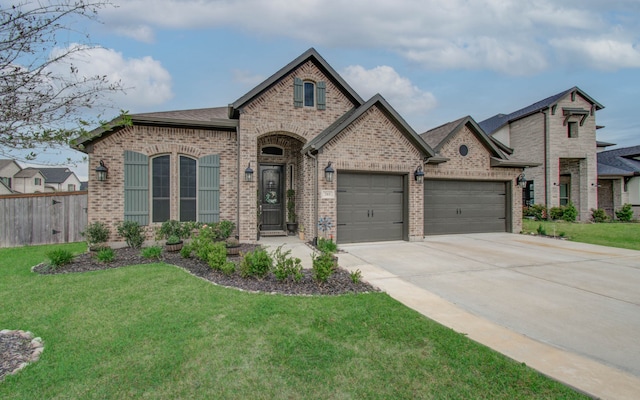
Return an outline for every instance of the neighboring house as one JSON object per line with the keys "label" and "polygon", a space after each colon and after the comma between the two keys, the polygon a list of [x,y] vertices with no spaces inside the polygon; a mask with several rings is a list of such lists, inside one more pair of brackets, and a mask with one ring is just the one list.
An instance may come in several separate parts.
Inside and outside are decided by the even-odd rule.
{"label": "neighboring house", "polygon": [[3,195],[15,193],[5,184],[4,180],[0,180],[0,195]]}
{"label": "neighboring house", "polygon": [[514,153],[540,164],[540,166],[526,170],[528,185],[523,192],[525,205],[542,204],[548,207],[561,206],[572,202],[578,210],[578,218],[582,221],[589,221],[592,209],[597,208],[597,185],[596,136],[596,111],[605,107],[576,87],[567,90],[533,104],[510,114],[499,114],[479,123],[485,132],[514,150]]}
{"label": "neighboring house", "polygon": [[81,183],[73,171],[68,168],[39,168],[45,177],[45,186],[48,191],[60,192],[61,191],[80,191]]}
{"label": "neighboring house", "polygon": [[44,183],[45,179],[43,174],[36,168],[24,168],[13,176],[13,190],[19,193],[41,193],[45,192],[45,187]]}
{"label": "neighboring house", "polygon": [[11,159],[0,159],[0,181],[2,181],[7,188],[11,190],[13,187],[13,178],[15,174],[16,174],[23,169],[18,165],[16,161]]}
{"label": "neighboring house", "polygon": [[[381,96],[377,94],[365,102],[314,49],[310,49],[243,96],[226,107],[138,114],[131,115],[132,125],[96,129],[89,138],[80,140],[78,147],[89,155],[89,222],[100,220],[109,224],[113,233],[118,222],[129,219],[151,228],[169,219],[211,222],[225,219],[235,221],[241,241],[255,241],[258,235],[285,234],[287,189],[295,190],[297,221],[305,228],[307,237],[332,237],[339,243],[390,240],[420,240],[427,234],[441,232],[442,222],[429,217],[434,211],[458,225],[458,231],[485,231],[482,211],[497,210],[492,222],[485,230],[519,232],[521,228],[521,191],[516,181],[527,164],[513,160],[470,119],[453,127],[430,147]],[[489,192],[488,203],[472,204],[477,191]],[[97,180],[96,168],[109,170],[105,181]],[[123,241],[114,235],[111,241]]]}
{"label": "neighboring house", "polygon": [[616,149],[599,152],[597,155],[598,165],[598,203],[599,207],[605,210],[611,217],[615,217],[615,211],[621,209],[619,208],[627,202],[633,206],[635,218],[640,218],[640,146],[629,147]]}

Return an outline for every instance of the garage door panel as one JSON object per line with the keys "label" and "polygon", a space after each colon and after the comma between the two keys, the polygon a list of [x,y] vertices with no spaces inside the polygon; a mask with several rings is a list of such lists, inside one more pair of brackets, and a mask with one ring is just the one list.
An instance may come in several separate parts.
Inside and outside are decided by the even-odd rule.
{"label": "garage door panel", "polygon": [[424,227],[425,235],[440,234],[472,233],[491,232],[505,232],[507,228],[507,190],[505,182],[438,180],[424,180],[424,187],[425,192],[424,201]]}
{"label": "garage door panel", "polygon": [[352,174],[341,173],[338,177],[337,220],[337,226],[338,242],[343,243],[394,240],[400,240],[404,239],[405,226],[404,217],[405,213],[404,178],[398,175]]}

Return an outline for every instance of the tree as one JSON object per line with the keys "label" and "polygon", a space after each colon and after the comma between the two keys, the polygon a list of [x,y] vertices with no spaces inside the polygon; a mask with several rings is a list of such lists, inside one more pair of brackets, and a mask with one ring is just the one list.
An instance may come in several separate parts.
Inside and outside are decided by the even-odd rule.
{"label": "tree", "polygon": [[[83,129],[91,123],[82,118],[88,110],[98,106],[108,93],[123,90],[120,82],[110,82],[107,76],[83,76],[74,64],[74,59],[96,47],[90,44],[88,35],[82,35],[72,28],[78,21],[97,20],[97,11],[112,4],[103,1],[79,0],[42,0],[25,2],[14,5],[1,4],[0,13],[0,154],[12,149],[26,150],[30,153],[24,159],[34,159],[37,155],[33,149],[72,145],[73,139],[87,132]],[[79,43],[63,43],[61,37],[74,37],[79,36]]]}

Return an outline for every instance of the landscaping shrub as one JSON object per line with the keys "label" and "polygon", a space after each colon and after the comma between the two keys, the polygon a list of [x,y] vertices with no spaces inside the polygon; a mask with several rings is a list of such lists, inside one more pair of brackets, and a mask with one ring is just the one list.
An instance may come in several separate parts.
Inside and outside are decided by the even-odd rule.
{"label": "landscaping shrub", "polygon": [[134,221],[123,221],[118,224],[117,228],[118,234],[124,238],[128,246],[132,248],[139,249],[142,245],[144,241],[144,229],[138,222]]}
{"label": "landscaping shrub", "polygon": [[312,274],[314,279],[318,282],[323,283],[327,282],[328,278],[332,275],[336,267],[336,265],[333,254],[328,252],[323,252],[319,255],[312,255]]}
{"label": "landscaping shrub", "polygon": [[170,220],[163,222],[156,232],[158,238],[166,240],[168,244],[173,244],[177,243],[184,238],[190,237],[192,228],[191,224],[182,222],[175,220]]}
{"label": "landscaping shrub", "polygon": [[185,244],[180,251],[181,257],[186,258],[190,258],[192,257],[193,247],[191,244]]}
{"label": "landscaping shrub", "polygon": [[577,210],[575,206],[572,202],[569,202],[564,208],[562,218],[564,221],[571,222],[575,222],[577,218]]}
{"label": "landscaping shrub", "polygon": [[362,274],[360,270],[358,269],[349,273],[350,275],[351,281],[355,284],[357,284],[361,282]]}
{"label": "landscaping shrub", "polygon": [[108,248],[103,248],[98,251],[95,256],[98,261],[106,263],[113,261],[115,257],[115,253],[113,249],[106,247]]}
{"label": "landscaping shrub", "polygon": [[320,238],[318,240],[317,247],[320,252],[336,253],[337,251],[337,245],[332,239],[328,239]]}
{"label": "landscaping shrub", "polygon": [[151,246],[143,249],[142,249],[141,253],[142,257],[146,258],[147,259],[154,259],[152,258],[160,259],[161,257],[162,252],[162,248],[158,246]]}
{"label": "landscaping shrub", "polygon": [[630,222],[633,218],[633,210],[631,204],[627,203],[623,205],[621,209],[615,212],[616,216],[617,219],[622,222]]}
{"label": "landscaping shrub", "polygon": [[226,275],[231,275],[235,272],[236,268],[236,264],[230,261],[225,261],[225,262],[220,269],[222,273],[223,273]]}
{"label": "landscaping shrub", "polygon": [[98,247],[108,241],[110,233],[110,231],[106,224],[100,221],[96,221],[87,225],[85,229],[81,234],[86,240],[87,244],[90,249]]}
{"label": "landscaping shrub", "polygon": [[545,206],[541,204],[534,204],[534,205],[526,207],[523,208],[523,216],[526,217],[534,217],[535,220],[543,220],[547,218],[547,211],[546,206]]}
{"label": "landscaping shrub", "polygon": [[279,281],[284,281],[291,277],[294,282],[298,282],[303,278],[301,260],[298,258],[294,258],[290,256],[292,250],[282,251],[282,244],[271,254],[274,264],[274,268],[273,270],[274,274]]}
{"label": "landscaping shrub", "polygon": [[549,209],[549,215],[552,220],[558,220],[563,218],[564,211],[564,207],[553,207]]}
{"label": "landscaping shrub", "polygon": [[592,209],[591,211],[592,213],[591,217],[593,222],[598,223],[610,222],[609,221],[609,217],[605,211],[605,210],[599,208],[597,209]]}
{"label": "landscaping shrub", "polygon": [[547,234],[546,230],[545,229],[542,224],[540,224],[537,229],[537,233],[540,235],[546,236]]}
{"label": "landscaping shrub", "polygon": [[267,275],[267,274],[271,269],[273,264],[273,260],[266,250],[262,249],[256,249],[256,250],[249,252],[242,257],[239,268],[241,276],[245,277],[256,277],[261,278]]}
{"label": "landscaping shrub", "polygon": [[231,221],[227,220],[224,220],[217,223],[217,229],[219,233],[218,235],[220,240],[225,240],[230,237],[233,232],[235,229],[235,223]]}
{"label": "landscaping shrub", "polygon": [[54,269],[67,264],[71,262],[74,258],[73,254],[69,251],[64,249],[58,249],[47,252],[46,255],[49,260],[49,265],[54,268]]}
{"label": "landscaping shrub", "polygon": [[227,261],[226,248],[225,244],[222,242],[213,242],[208,246],[206,246],[207,252],[205,258],[202,258],[212,269],[217,270],[221,270],[226,262]]}

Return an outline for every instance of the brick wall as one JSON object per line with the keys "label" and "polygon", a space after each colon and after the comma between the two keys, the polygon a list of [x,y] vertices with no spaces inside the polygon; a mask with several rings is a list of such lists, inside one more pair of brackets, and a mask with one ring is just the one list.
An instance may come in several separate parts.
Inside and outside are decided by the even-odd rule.
{"label": "brick wall", "polygon": [[[116,224],[124,219],[124,151],[129,150],[141,153],[151,157],[163,154],[170,154],[172,159],[171,168],[172,177],[177,177],[179,165],[176,161],[179,154],[196,158],[212,154],[220,154],[220,219],[227,219],[236,222],[237,208],[237,194],[238,177],[236,136],[235,132],[144,126],[131,126],[123,129],[104,138],[88,147],[89,156],[89,171],[93,172],[101,159],[109,169],[107,181],[98,182],[93,174],[89,174],[89,191],[88,195],[89,223],[99,221],[106,223],[110,228],[112,233],[110,241],[115,242],[123,241],[116,233]],[[179,219],[179,179],[171,179],[171,219]],[[147,229],[147,239],[153,239],[153,227],[160,224],[152,224]]]}

